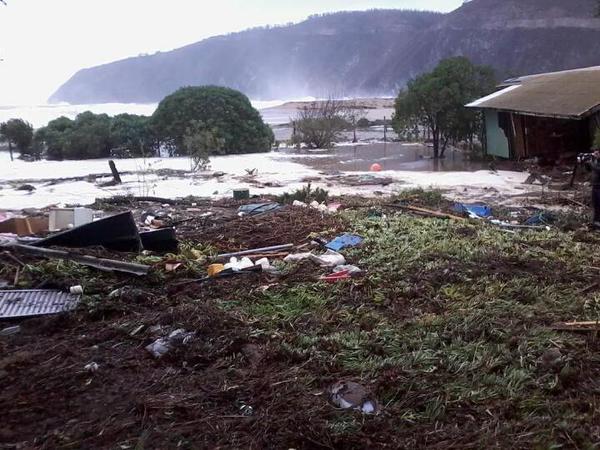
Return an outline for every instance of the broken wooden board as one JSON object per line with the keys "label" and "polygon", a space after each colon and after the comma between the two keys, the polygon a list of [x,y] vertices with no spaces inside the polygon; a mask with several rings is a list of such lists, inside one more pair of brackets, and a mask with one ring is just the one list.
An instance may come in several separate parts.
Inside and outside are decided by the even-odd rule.
{"label": "broken wooden board", "polygon": [[48,217],[14,217],[0,223],[0,233],[8,233],[15,234],[21,237],[24,236],[32,236],[43,232],[47,232],[49,227],[49,222]]}
{"label": "broken wooden board", "polygon": [[429,210],[424,208],[407,205],[389,205],[396,208],[402,209],[426,216],[444,219],[451,219],[459,221],[466,221],[466,218],[438,211]]}
{"label": "broken wooden board", "polygon": [[556,331],[586,332],[596,332],[600,331],[600,322],[596,321],[585,321],[581,322],[561,322],[554,324],[551,328]]}

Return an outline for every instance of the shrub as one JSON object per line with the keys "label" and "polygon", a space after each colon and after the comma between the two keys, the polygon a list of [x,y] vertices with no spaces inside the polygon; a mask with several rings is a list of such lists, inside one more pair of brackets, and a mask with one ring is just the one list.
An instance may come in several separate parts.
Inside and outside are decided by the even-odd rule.
{"label": "shrub", "polygon": [[211,153],[218,153],[224,144],[223,140],[217,137],[217,132],[213,130],[209,130],[202,122],[196,121],[192,121],[186,132],[184,139],[184,147],[192,162],[192,171],[205,170],[209,164],[209,157]]}
{"label": "shrub", "polygon": [[293,144],[304,144],[310,148],[315,148],[330,149],[340,138],[342,132],[349,127],[350,110],[342,101],[331,99],[325,101],[313,102],[301,109],[294,123],[294,134],[292,140]]}
{"label": "shrub", "polygon": [[278,202],[285,204],[290,204],[297,200],[308,204],[314,201],[321,203],[327,201],[329,193],[325,190],[321,188],[317,188],[313,190],[310,183],[308,185],[291,193],[285,193],[278,198]]}
{"label": "shrub", "polygon": [[357,127],[360,128],[367,128],[370,126],[370,122],[367,118],[363,117],[357,121]]}
{"label": "shrub", "polygon": [[269,151],[274,140],[274,135],[269,126],[264,123],[258,111],[254,109],[246,96],[240,92],[228,88],[212,86],[182,88],[165,98],[159,105],[152,118],[152,126],[158,139],[167,146],[172,154],[188,154],[184,141],[188,129],[193,121],[201,122],[209,132],[224,145],[212,150],[211,154],[232,154],[262,152]]}

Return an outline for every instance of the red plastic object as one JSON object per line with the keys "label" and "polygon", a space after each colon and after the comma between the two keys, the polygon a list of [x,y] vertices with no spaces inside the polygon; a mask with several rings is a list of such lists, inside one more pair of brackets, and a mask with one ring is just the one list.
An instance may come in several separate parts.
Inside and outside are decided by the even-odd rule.
{"label": "red plastic object", "polygon": [[322,276],[320,280],[330,283],[334,283],[351,278],[349,271],[345,270],[347,271],[343,271],[331,274],[326,276]]}

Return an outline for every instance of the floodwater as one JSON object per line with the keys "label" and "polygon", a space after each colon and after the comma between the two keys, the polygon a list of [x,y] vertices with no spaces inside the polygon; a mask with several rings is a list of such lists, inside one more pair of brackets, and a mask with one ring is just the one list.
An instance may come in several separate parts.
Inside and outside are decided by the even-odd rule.
{"label": "floodwater", "polygon": [[[362,143],[379,141],[383,141],[385,135],[389,143],[399,138],[393,130],[391,126],[387,126],[387,131],[384,133],[384,126],[373,126],[366,129],[357,129],[356,134],[357,140]],[[293,128],[287,125],[277,125],[273,127],[274,134],[277,141],[287,141],[292,140]],[[351,131],[341,132],[340,140],[343,142],[350,143],[353,139],[353,132]]]}
{"label": "floodwater", "polygon": [[[211,158],[209,172],[190,172],[190,158],[144,158],[116,160],[117,167],[122,173],[123,184],[106,187],[102,184],[112,177],[104,175],[108,172],[108,161],[103,159],[80,161],[46,161],[26,162],[21,160],[9,161],[8,152],[0,152],[0,210],[44,207],[50,205],[78,204],[83,205],[93,203],[95,199],[117,195],[149,195],[168,198],[184,197],[190,195],[215,198],[230,197],[234,189],[249,188],[252,195],[270,194],[279,195],[303,187],[310,179],[314,186],[326,189],[333,195],[387,195],[412,187],[432,187],[454,191],[457,200],[463,200],[471,196],[482,202],[486,195],[522,192],[526,174],[502,171],[496,172],[464,160],[460,153],[449,152],[447,159],[435,162],[429,158],[431,150],[419,144],[411,145],[396,143],[372,143],[364,145],[340,146],[330,152],[297,152],[290,149],[267,153],[221,156]],[[368,171],[373,162],[383,165],[383,173],[377,174]],[[15,189],[25,181],[36,189],[31,192]],[[368,182],[357,187],[352,176]],[[177,173],[168,172],[168,169],[182,171]],[[222,173],[216,177],[214,172]]]}
{"label": "floodwater", "polygon": [[393,143],[370,143],[347,146],[339,146],[330,151],[320,151],[316,152],[304,151],[299,156],[298,151],[285,151],[292,161],[304,164],[313,169],[323,172],[364,172],[369,171],[372,165],[376,163],[380,164],[384,171],[452,172],[486,170],[487,163],[469,161],[462,152],[450,150],[447,151],[446,158],[437,160],[432,159],[432,148],[419,144]]}

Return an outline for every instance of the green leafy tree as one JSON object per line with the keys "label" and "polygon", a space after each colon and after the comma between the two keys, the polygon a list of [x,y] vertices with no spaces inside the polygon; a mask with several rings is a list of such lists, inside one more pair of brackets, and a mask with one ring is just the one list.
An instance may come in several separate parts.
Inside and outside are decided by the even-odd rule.
{"label": "green leafy tree", "polygon": [[21,119],[11,119],[6,122],[0,124],[0,138],[3,140],[8,142],[11,160],[13,160],[13,146],[14,144],[21,154],[26,153],[31,147],[33,140],[33,128],[31,124]]}
{"label": "green leafy tree", "polygon": [[262,152],[269,151],[274,140],[274,135],[269,126],[264,123],[258,111],[254,109],[246,96],[239,92],[228,88],[212,86],[182,88],[165,98],[159,105],[152,118],[152,127],[159,141],[170,149],[171,154],[187,154],[187,150],[184,144],[184,139],[187,131],[193,121],[201,122],[217,138],[222,140],[223,144],[214,154],[232,154]]}
{"label": "green leafy tree", "polygon": [[50,121],[47,126],[38,130],[35,135],[34,146],[40,152],[44,150],[47,158],[52,160],[73,159],[85,159],[109,157],[114,150],[118,149],[122,151],[123,156],[143,156],[153,153],[155,148],[153,136],[150,131],[148,117],[126,114],[122,114],[111,118],[105,114],[96,115],[90,112],[85,112],[77,116],[75,120],[63,117]]}
{"label": "green leafy tree", "polygon": [[41,128],[35,133],[34,142],[36,147],[45,149],[46,157],[50,160],[64,160],[67,153],[67,148],[69,144],[70,134],[75,122],[68,118],[63,116],[49,122],[46,127]]}
{"label": "green leafy tree", "polygon": [[112,118],[110,129],[111,142],[115,147],[124,151],[127,156],[146,156],[154,153],[155,148],[153,136],[150,131],[149,121],[149,117],[129,114],[121,114]]}
{"label": "green leafy tree", "polygon": [[64,156],[67,159],[88,159],[108,157],[113,146],[112,144],[110,131],[111,125],[111,120],[109,116],[105,114],[97,115],[89,111],[79,114],[76,118],[70,131],[68,138]]}
{"label": "green leafy tree", "polygon": [[210,154],[219,154],[225,142],[217,136],[218,132],[207,128],[205,124],[199,121],[192,121],[189,126],[184,137],[184,147],[192,162],[192,171],[207,169],[210,161]]}
{"label": "green leafy tree", "polygon": [[408,130],[413,130],[419,127],[426,127],[432,135],[434,155],[435,158],[443,157],[447,144],[451,141],[466,140],[473,141],[473,137],[480,129],[480,117],[478,112],[467,109],[464,105],[493,91],[495,84],[493,69],[485,66],[476,66],[464,57],[453,57],[441,61],[432,72],[421,75],[408,83],[407,88],[400,92],[395,103],[395,114],[393,120],[394,129],[400,134]]}

